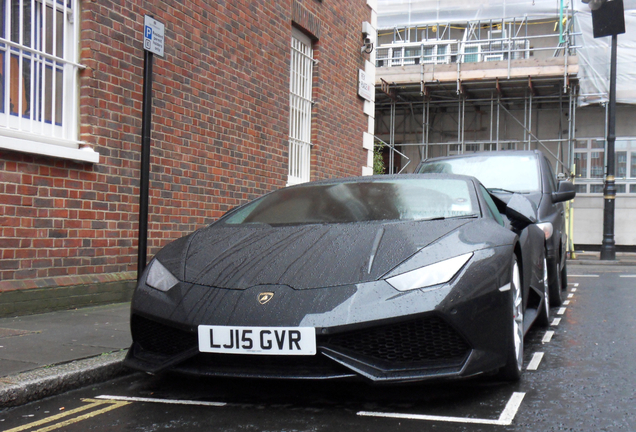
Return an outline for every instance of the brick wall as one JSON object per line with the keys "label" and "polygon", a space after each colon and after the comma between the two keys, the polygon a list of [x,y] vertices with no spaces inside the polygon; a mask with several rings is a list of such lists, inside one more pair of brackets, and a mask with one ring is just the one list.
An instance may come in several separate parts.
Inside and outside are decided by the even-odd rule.
{"label": "brick wall", "polygon": [[149,221],[149,257],[170,241],[217,219],[227,210],[286,183],[291,27],[295,24],[313,38],[317,62],[314,79],[312,179],[359,175],[368,158],[362,146],[362,132],[368,128],[362,100],[356,95],[358,69],[364,68],[364,56],[360,53],[362,21],[369,20],[370,10],[364,1],[289,0],[158,2],[100,0],[82,2],[81,63],[87,67],[80,74],[80,138],[101,154],[100,163],[92,165],[7,151],[0,152],[0,280],[4,282],[43,279],[42,285],[56,286],[55,277],[130,272],[136,271],[143,62],[142,37],[144,13],[166,24],[165,58],[154,56],[154,92]]}

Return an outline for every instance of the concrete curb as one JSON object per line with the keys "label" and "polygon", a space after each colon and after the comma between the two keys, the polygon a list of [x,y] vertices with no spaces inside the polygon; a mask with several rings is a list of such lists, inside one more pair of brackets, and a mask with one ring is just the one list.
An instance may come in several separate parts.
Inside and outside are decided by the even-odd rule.
{"label": "concrete curb", "polygon": [[606,261],[602,261],[598,259],[568,259],[567,262],[568,265],[578,265],[613,266],[636,266],[636,261],[626,261],[620,260]]}
{"label": "concrete curb", "polygon": [[102,382],[132,372],[121,364],[128,350],[123,350],[112,353],[107,353],[93,357],[48,367],[39,368],[34,370],[0,378],[0,407],[16,406],[95,383]]}

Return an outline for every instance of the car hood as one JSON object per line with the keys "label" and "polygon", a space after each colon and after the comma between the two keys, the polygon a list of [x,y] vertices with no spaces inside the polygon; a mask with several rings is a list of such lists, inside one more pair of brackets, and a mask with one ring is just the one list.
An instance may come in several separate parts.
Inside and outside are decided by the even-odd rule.
{"label": "car hood", "polygon": [[183,280],[190,283],[229,289],[245,289],[259,285],[286,285],[294,289],[308,289],[344,285],[376,280],[429,244],[471,221],[464,219],[398,222],[394,223],[364,223],[278,227],[260,226],[223,226],[213,225],[198,231],[190,237],[189,246],[183,245]]}

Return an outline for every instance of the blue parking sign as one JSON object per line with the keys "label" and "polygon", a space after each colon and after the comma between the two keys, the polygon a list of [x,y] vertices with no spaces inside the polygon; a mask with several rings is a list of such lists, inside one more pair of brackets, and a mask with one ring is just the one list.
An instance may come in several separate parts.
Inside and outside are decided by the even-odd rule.
{"label": "blue parking sign", "polygon": [[164,24],[145,14],[144,18],[143,41],[144,49],[158,55],[163,57],[164,53],[164,40],[165,28]]}

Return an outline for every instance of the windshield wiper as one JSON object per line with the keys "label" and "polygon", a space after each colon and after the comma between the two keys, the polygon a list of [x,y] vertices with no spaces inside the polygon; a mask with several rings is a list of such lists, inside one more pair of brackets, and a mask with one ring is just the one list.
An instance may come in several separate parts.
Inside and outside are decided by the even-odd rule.
{"label": "windshield wiper", "polygon": [[500,188],[488,188],[488,191],[491,192],[501,192],[513,194],[516,193],[525,193],[527,192],[522,192],[509,190]]}
{"label": "windshield wiper", "polygon": [[447,216],[433,217],[435,218],[425,219],[423,220],[430,221],[444,220],[451,219],[468,219],[477,218],[480,216],[476,214],[468,214],[466,215]]}

